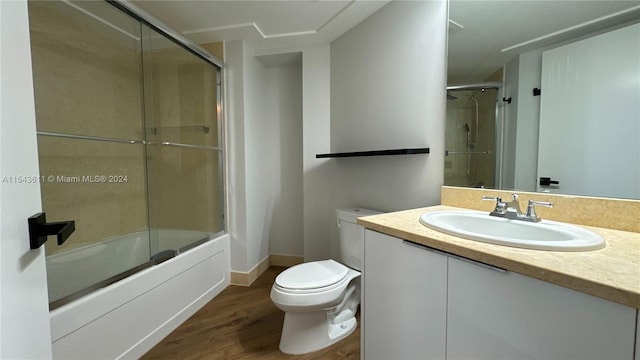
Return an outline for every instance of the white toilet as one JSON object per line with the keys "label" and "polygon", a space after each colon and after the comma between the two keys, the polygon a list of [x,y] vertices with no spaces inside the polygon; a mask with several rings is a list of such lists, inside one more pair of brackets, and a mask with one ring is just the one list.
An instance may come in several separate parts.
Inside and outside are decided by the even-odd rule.
{"label": "white toilet", "polygon": [[341,263],[333,260],[318,261],[300,264],[287,269],[277,276],[271,291],[271,299],[277,307],[286,313],[279,347],[283,353],[295,355],[313,352],[331,345],[346,337],[356,329],[357,323],[355,316],[360,300],[360,273],[362,266],[364,247],[364,228],[356,224],[356,218],[364,216],[378,214],[380,212],[364,209],[337,209],[338,226],[340,230],[340,241]]}

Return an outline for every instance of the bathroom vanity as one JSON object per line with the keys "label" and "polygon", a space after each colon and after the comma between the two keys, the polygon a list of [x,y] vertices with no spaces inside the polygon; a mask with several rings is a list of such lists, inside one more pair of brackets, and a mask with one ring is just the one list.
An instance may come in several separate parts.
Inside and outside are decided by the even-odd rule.
{"label": "bathroom vanity", "polygon": [[607,246],[601,250],[578,252],[528,250],[467,240],[430,229],[418,222],[420,216],[427,212],[463,209],[446,206],[424,208],[361,218],[357,222],[365,227],[365,268],[363,272],[362,331],[362,359],[373,359],[517,359],[639,359],[637,334],[638,310],[640,306],[640,235],[635,232],[586,227],[606,239]]}

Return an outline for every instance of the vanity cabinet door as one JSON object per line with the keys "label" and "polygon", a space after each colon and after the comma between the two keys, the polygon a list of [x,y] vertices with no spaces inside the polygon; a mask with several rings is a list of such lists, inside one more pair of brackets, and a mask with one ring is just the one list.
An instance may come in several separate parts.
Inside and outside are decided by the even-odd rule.
{"label": "vanity cabinet door", "polygon": [[640,311],[636,309],[637,314],[636,315],[636,343],[635,356],[635,360],[640,360]]}
{"label": "vanity cabinet door", "polygon": [[362,326],[363,350],[361,358],[369,360],[380,359],[388,360],[413,359],[445,359],[447,257],[420,246],[390,236],[367,230],[365,234],[365,256],[363,276]]}
{"label": "vanity cabinet door", "polygon": [[448,294],[447,359],[632,359],[634,352],[635,309],[511,272],[501,272],[449,257],[448,276]]}

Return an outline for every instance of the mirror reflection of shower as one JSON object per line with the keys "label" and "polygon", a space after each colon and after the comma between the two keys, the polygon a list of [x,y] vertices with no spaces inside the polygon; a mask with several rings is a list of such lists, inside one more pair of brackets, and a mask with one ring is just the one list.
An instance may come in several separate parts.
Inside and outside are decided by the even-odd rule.
{"label": "mirror reflection of shower", "polygon": [[498,90],[502,83],[486,83],[480,84],[453,86],[447,87],[447,111],[445,141],[445,175],[444,184],[451,186],[464,186],[494,188],[496,175],[496,134]]}

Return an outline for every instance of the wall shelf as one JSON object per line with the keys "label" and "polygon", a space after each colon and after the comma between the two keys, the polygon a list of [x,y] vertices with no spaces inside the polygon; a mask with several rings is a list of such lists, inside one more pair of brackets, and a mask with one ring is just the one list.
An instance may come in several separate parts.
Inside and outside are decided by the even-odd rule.
{"label": "wall shelf", "polygon": [[410,149],[401,149],[379,150],[366,151],[354,152],[330,153],[324,154],[317,154],[315,158],[330,158],[353,157],[378,156],[399,155],[422,154],[429,154],[429,148],[412,148]]}

